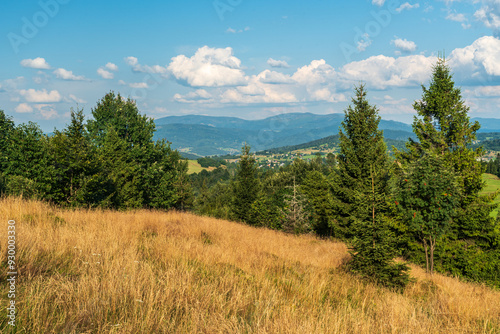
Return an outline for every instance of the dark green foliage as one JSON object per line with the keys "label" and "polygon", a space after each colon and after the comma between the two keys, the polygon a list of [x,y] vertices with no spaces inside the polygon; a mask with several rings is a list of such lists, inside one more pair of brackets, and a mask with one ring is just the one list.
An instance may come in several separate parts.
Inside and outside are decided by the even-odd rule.
{"label": "dark green foliage", "polygon": [[261,193],[259,196],[252,204],[248,215],[249,219],[248,223],[252,225],[265,227],[273,229],[281,229],[284,217],[280,209],[276,204],[272,197],[269,197]]}
{"label": "dark green foliage", "polygon": [[222,165],[226,165],[226,163],[224,159],[213,157],[204,157],[202,158],[198,158],[197,161],[200,165],[200,166],[205,168],[212,167],[219,167]]}
{"label": "dark green foliage", "polygon": [[338,168],[333,177],[333,193],[336,200],[337,222],[333,227],[337,237],[349,238],[353,236],[352,224],[354,219],[365,221],[370,219],[370,212],[365,210],[359,203],[358,194],[372,194],[371,179],[371,171],[376,171],[374,183],[376,194],[389,194],[388,179],[388,157],[383,139],[382,131],[378,129],[380,117],[376,108],[370,105],[366,99],[366,92],[363,85],[355,88],[356,96],[352,100],[353,106],[349,106],[345,113],[345,119],[342,123],[343,131],[339,131],[340,143],[340,153],[337,157]]}
{"label": "dark green foliage", "polygon": [[[410,140],[407,144],[408,152],[395,152],[403,170],[407,170],[426,153],[438,155],[457,177],[457,186],[461,196],[458,203],[455,216],[442,239],[441,245],[436,244],[436,270],[448,272],[470,279],[488,280],[500,286],[500,274],[496,261],[478,270],[473,263],[480,258],[498,259],[498,246],[494,246],[499,237],[500,232],[498,225],[490,215],[495,206],[491,204],[491,197],[478,195],[483,186],[482,176],[483,168],[479,159],[482,151],[480,147],[475,149],[470,148],[476,138],[479,122],[471,123],[468,114],[469,109],[462,99],[460,89],[455,87],[449,68],[444,59],[440,59],[434,68],[433,75],[429,88],[422,87],[423,91],[422,100],[414,102],[414,108],[419,115],[414,118],[413,129],[419,141]],[[415,245],[411,239],[406,238],[407,243],[401,245],[407,259],[421,263],[426,249]],[[487,268],[494,271],[488,273]]]}
{"label": "dark green foliage", "polygon": [[259,190],[259,185],[257,177],[257,173],[256,162],[253,156],[250,155],[250,146],[245,144],[242,149],[242,152],[236,173],[235,180],[233,184],[232,212],[234,219],[244,222],[249,222],[249,213],[251,205],[257,197]]}
{"label": "dark green foliage", "polygon": [[456,216],[456,210],[459,204],[461,195],[456,181],[457,177],[443,159],[431,153],[425,155],[410,166],[409,172],[402,175],[399,181],[398,194],[396,202],[403,211],[403,219],[414,239],[419,241],[423,246],[425,251],[427,272],[433,273],[434,267],[434,251],[437,243],[451,230],[452,218]]}
{"label": "dark green foliage", "polygon": [[324,236],[328,236],[332,235],[331,227],[333,223],[333,200],[331,192],[331,186],[329,181],[326,176],[317,170],[314,170],[307,173],[301,188],[303,192],[309,200],[309,206],[312,210],[311,214],[313,221],[313,230],[319,235]]}
{"label": "dark green foliage", "polygon": [[93,111],[94,120],[89,121],[85,125],[83,110],[71,111],[71,123],[62,131],[55,130],[53,136],[49,137],[43,134],[39,127],[34,123],[22,124],[16,127],[1,111],[0,116],[0,126],[3,130],[0,135],[0,190],[8,194],[32,197],[49,200],[61,205],[121,208],[151,207],[161,209],[175,208],[182,209],[188,208],[192,202],[191,190],[187,175],[187,162],[181,160],[178,152],[170,149],[169,143],[162,141],[153,142],[154,122],[140,114],[134,102],[109,93],[101,100]]}

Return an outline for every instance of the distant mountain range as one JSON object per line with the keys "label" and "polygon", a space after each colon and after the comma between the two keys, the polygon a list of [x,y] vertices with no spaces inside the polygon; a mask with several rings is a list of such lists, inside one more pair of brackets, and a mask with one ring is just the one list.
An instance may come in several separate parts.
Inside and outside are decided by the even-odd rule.
{"label": "distant mountain range", "polygon": [[[190,154],[190,157],[199,156],[232,154],[240,152],[242,145],[246,142],[252,147],[252,151],[258,151],[286,146],[291,146],[308,142],[338,134],[339,128],[344,118],[344,114],[337,113],[324,115],[320,115],[309,113],[291,113],[274,116],[259,120],[246,120],[234,117],[220,117],[195,115],[177,116],[171,116],[155,120],[157,130],[154,139],[165,139],[172,143],[172,148],[177,149],[181,152]],[[407,141],[408,137],[414,137],[411,125],[400,122],[387,120],[381,120],[379,128],[383,130],[386,139]],[[500,132],[500,119],[487,119],[473,118],[482,124],[481,132]]]}

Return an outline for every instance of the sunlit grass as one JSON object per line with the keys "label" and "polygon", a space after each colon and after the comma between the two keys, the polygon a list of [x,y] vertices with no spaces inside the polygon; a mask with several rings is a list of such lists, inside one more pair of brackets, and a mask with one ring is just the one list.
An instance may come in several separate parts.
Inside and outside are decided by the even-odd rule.
{"label": "sunlit grass", "polygon": [[[500,333],[500,293],[478,284],[469,284],[441,275],[427,276],[422,269],[412,266],[412,275],[418,280],[401,293],[395,293],[361,281],[339,268],[348,255],[345,244],[309,236],[293,236],[270,230],[253,228],[235,223],[183,213],[171,212],[167,213],[141,210],[129,212],[75,210],[63,210],[38,202],[10,198],[0,200],[1,235],[6,236],[8,218],[16,220],[19,267],[17,333]],[[0,274],[2,305],[6,305],[6,237],[1,237],[2,270]],[[0,316],[0,332],[7,333],[6,316]]]}
{"label": "sunlit grass", "polygon": [[[483,181],[486,181],[486,185],[484,189],[483,189],[481,193],[484,194],[489,194],[494,192],[500,189],[500,178],[492,174],[491,174],[486,173],[482,174]],[[497,217],[498,212],[498,208],[491,213],[491,216],[496,217]],[[494,201],[494,203],[499,204],[500,204],[500,195],[498,195]]]}

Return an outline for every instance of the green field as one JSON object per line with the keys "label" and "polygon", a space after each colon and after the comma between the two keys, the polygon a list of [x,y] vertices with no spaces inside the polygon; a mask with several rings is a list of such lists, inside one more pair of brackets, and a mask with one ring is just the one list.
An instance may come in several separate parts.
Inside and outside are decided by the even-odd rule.
{"label": "green field", "polygon": [[[500,189],[500,178],[494,175],[485,173],[482,176],[484,181],[486,182],[486,186],[485,187],[481,193],[483,194],[487,194],[492,193]],[[500,196],[499,194],[494,201],[494,203],[500,204]],[[492,216],[496,217],[498,212],[498,208],[492,212]]]}
{"label": "green field", "polygon": [[201,167],[201,165],[196,161],[198,160],[188,160],[188,174],[198,173],[202,171],[202,170],[206,170],[210,171],[216,168],[213,167],[209,167],[207,168]]}

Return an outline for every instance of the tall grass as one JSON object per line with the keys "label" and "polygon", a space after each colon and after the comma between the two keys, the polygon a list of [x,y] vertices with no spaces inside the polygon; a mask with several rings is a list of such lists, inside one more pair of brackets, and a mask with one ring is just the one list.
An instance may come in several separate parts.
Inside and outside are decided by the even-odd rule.
{"label": "tall grass", "polygon": [[427,276],[420,268],[412,267],[412,275],[418,279],[401,294],[395,293],[361,281],[339,269],[348,252],[344,244],[305,236],[298,237],[264,229],[257,229],[235,223],[183,213],[171,212],[167,213],[141,210],[129,212],[74,210],[63,210],[35,201],[8,198],[0,200],[0,225],[2,270],[0,274],[2,306],[0,329],[3,333],[9,333],[5,309],[7,301],[6,264],[6,235],[8,218],[16,220],[19,271],[16,333],[500,333],[500,293],[478,284],[469,284],[441,275]]}

